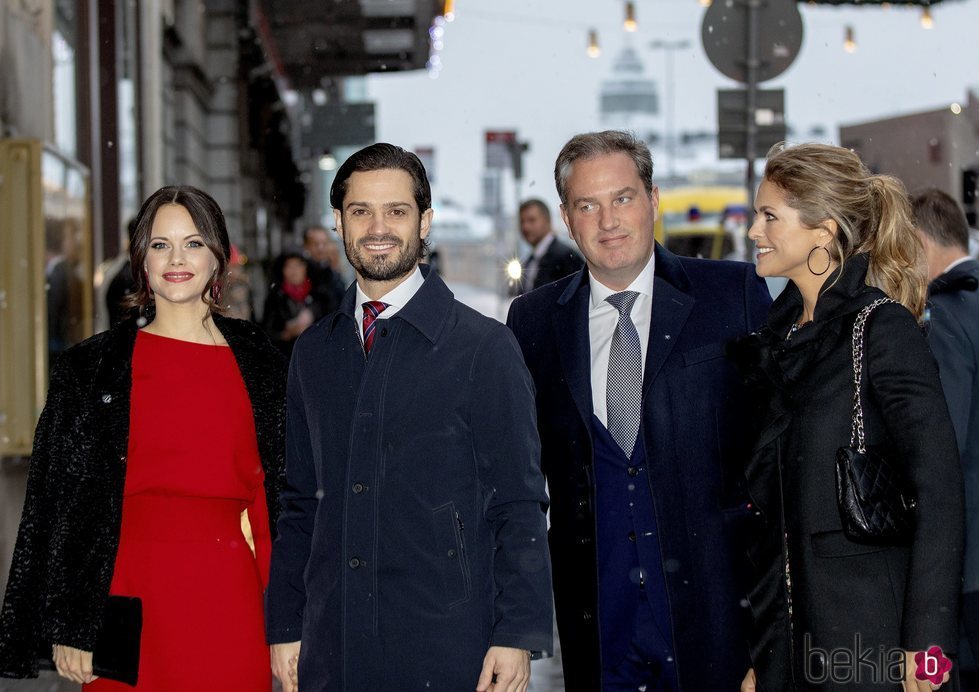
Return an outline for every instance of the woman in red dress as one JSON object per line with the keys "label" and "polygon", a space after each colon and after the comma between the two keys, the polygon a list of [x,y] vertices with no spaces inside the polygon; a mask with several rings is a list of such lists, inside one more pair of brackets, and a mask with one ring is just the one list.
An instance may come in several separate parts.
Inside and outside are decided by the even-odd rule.
{"label": "woman in red dress", "polygon": [[[269,652],[265,643],[262,595],[268,576],[271,535],[283,478],[285,362],[256,325],[221,317],[219,302],[230,246],[223,216],[214,199],[192,187],[167,187],[152,195],[141,208],[130,252],[137,285],[130,302],[142,314],[69,350],[55,368],[47,405],[38,425],[27,498],[0,626],[0,675],[36,675],[36,662],[25,654],[50,641],[57,672],[95,692],[133,689],[93,673],[92,653],[107,595],[139,597],[143,616],[137,689],[146,692],[182,690],[225,690],[267,692],[271,687]],[[254,545],[248,544],[242,530],[242,513],[246,513]],[[33,637],[33,649],[14,642],[16,636]]]}

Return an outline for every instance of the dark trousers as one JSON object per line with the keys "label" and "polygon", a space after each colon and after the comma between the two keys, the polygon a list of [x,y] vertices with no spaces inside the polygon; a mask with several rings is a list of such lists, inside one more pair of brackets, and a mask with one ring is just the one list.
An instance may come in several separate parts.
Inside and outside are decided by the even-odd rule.
{"label": "dark trousers", "polygon": [[636,610],[635,631],[627,653],[623,660],[611,667],[604,669],[602,675],[602,692],[676,692],[678,688],[676,670],[673,656],[670,633],[659,620],[644,594],[640,594]]}

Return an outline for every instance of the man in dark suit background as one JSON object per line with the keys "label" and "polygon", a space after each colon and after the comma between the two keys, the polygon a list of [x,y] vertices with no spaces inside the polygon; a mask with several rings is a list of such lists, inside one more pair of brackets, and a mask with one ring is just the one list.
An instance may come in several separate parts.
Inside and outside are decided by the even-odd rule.
{"label": "man in dark suit background", "polygon": [[955,431],[964,473],[966,505],[966,545],[962,608],[962,617],[973,661],[970,667],[974,673],[979,659],[979,289],[979,263],[968,254],[969,228],[963,211],[952,197],[938,189],[929,189],[913,196],[912,203],[915,220],[928,262],[929,302],[927,317],[929,344],[938,363],[944,392]]}
{"label": "man in dark suit background", "polygon": [[532,248],[532,254],[523,260],[520,285],[520,293],[528,292],[578,271],[584,263],[580,255],[572,248],[558,240],[552,228],[550,210],[541,199],[529,199],[521,203],[519,210],[520,230],[524,239]]}
{"label": "man in dark suit background", "polygon": [[652,182],[652,161],[647,145],[624,132],[609,131],[575,136],[561,151],[554,169],[562,216],[587,261],[584,270],[514,300],[508,317],[535,382],[543,466],[552,501],[549,540],[566,690],[737,690],[749,664],[745,629],[748,616],[736,565],[743,559],[736,538],[754,516],[744,494],[741,465],[748,450],[739,374],[726,357],[726,342],[761,326],[772,300],[751,264],[679,258],[654,242],[659,194]]}
{"label": "man in dark suit background", "polygon": [[303,235],[303,253],[307,259],[308,267],[308,275],[312,283],[312,289],[324,315],[331,313],[338,307],[346,289],[332,256],[338,249],[327,229],[321,226],[310,226],[305,229]]}

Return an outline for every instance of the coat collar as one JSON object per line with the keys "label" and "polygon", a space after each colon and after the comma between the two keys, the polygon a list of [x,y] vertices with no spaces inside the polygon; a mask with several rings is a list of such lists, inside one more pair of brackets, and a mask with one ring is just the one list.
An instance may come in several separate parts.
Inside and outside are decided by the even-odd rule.
{"label": "coat collar", "polygon": [[[591,384],[591,358],[588,313],[590,298],[589,276],[587,265],[571,279],[559,298],[551,317],[563,371],[582,420],[588,422],[593,412]],[[689,293],[690,282],[678,257],[657,243],[654,250],[656,254],[652,310],[649,343],[644,369],[643,389],[647,392],[677,342],[677,336],[681,331],[696,301]]]}
{"label": "coat collar", "polygon": [[[134,316],[120,322],[105,333],[105,340],[99,354],[95,377],[96,386],[100,388],[123,386],[127,388],[131,378],[132,359],[136,339],[140,326],[140,318]],[[215,325],[227,341],[238,362],[253,357],[258,346],[255,337],[259,328],[251,323],[214,314],[213,318]]]}
{"label": "coat collar", "polygon": [[950,293],[962,291],[976,291],[979,287],[979,263],[973,258],[957,265],[950,270],[935,278],[929,285],[929,297],[942,293]]}
{"label": "coat collar", "polygon": [[[454,295],[438,274],[427,265],[419,265],[425,281],[412,298],[391,319],[401,319],[414,327],[433,344],[437,343],[451,312],[451,308],[454,301]],[[333,318],[332,327],[336,326],[337,320],[346,318],[355,324],[356,294],[357,285],[354,281],[345,293],[338,309]]]}
{"label": "coat collar", "polygon": [[865,284],[870,258],[863,252],[847,259],[842,272],[838,269],[828,277],[817,303],[813,322],[786,339],[790,327],[802,310],[802,297],[798,289],[790,282],[774,303],[767,323],[761,331],[744,339],[738,347],[738,357],[747,380],[769,391],[771,395],[768,423],[758,437],[755,448],[760,450],[781,434],[789,423],[789,415],[797,406],[794,398],[801,382],[814,365],[834,349],[846,324],[845,316],[854,314],[884,294],[878,289]]}

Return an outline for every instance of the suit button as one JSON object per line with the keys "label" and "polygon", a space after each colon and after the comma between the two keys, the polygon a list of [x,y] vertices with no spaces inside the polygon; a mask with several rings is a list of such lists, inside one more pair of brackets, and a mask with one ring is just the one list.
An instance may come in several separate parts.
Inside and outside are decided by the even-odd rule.
{"label": "suit button", "polygon": [[592,617],[592,615],[591,611],[586,609],[582,611],[581,615],[583,621],[587,622],[591,621]]}
{"label": "suit button", "polygon": [[386,328],[382,328],[380,332],[380,336],[385,337],[387,336],[388,332]]}
{"label": "suit button", "polygon": [[455,558],[457,553],[455,549],[449,549],[447,553],[448,557],[451,558]]}
{"label": "suit button", "polygon": [[356,569],[358,568],[363,564],[359,558],[354,557],[349,560],[348,564],[351,569]]}
{"label": "suit button", "polygon": [[353,484],[352,489],[355,494],[360,494],[364,492],[367,488],[364,484],[358,482],[358,483]]}
{"label": "suit button", "polygon": [[588,504],[588,500],[586,499],[580,499],[578,503],[578,507],[583,510],[587,508]]}
{"label": "suit button", "polygon": [[631,542],[635,542],[636,540],[636,535],[635,531],[630,531],[628,534],[628,538]]}
{"label": "suit button", "polygon": [[630,477],[636,477],[638,474],[638,468],[634,466],[630,466],[629,468],[628,466],[627,472]]}

